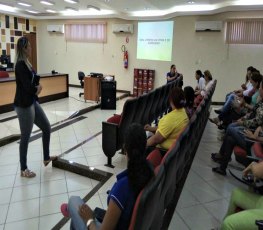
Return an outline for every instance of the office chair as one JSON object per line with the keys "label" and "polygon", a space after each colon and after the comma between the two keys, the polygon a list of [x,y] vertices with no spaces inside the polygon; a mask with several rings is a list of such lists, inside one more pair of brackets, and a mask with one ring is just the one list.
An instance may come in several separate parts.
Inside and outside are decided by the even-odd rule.
{"label": "office chair", "polygon": [[[81,88],[84,88],[84,79],[85,75],[84,72],[80,71],[78,73],[78,78],[80,82]],[[81,95],[84,95],[84,92],[80,92],[82,93],[79,93],[79,97],[81,97]]]}

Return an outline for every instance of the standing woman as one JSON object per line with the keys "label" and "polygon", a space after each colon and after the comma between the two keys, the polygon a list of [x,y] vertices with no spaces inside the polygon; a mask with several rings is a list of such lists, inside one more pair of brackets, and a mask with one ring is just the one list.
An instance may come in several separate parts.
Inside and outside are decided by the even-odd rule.
{"label": "standing woman", "polygon": [[35,73],[30,62],[29,62],[28,58],[31,53],[31,47],[29,42],[26,37],[22,37],[18,39],[17,46],[15,62],[16,90],[14,102],[14,107],[18,117],[19,121],[20,128],[21,134],[20,146],[19,147],[20,157],[21,177],[31,178],[37,176],[34,172],[29,170],[27,166],[27,153],[29,140],[32,130],[34,123],[41,129],[43,133],[42,138],[44,158],[44,165],[47,166],[51,161],[56,159],[56,156],[50,157],[49,153],[50,135],[51,127],[50,129],[50,124],[44,112],[40,106],[38,100],[38,96],[42,90],[42,86],[38,82],[38,77]]}

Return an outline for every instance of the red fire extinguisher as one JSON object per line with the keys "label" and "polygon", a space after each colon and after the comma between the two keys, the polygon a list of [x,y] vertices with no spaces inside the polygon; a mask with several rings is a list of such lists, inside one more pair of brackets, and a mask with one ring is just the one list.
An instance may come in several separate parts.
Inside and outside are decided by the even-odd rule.
{"label": "red fire extinguisher", "polygon": [[126,68],[127,70],[128,66],[128,51],[126,51],[128,50],[124,51],[124,68]]}
{"label": "red fire extinguisher", "polygon": [[123,60],[124,64],[124,68],[127,69],[128,67],[128,51],[126,49],[125,45],[122,45],[121,50],[123,51],[124,55]]}

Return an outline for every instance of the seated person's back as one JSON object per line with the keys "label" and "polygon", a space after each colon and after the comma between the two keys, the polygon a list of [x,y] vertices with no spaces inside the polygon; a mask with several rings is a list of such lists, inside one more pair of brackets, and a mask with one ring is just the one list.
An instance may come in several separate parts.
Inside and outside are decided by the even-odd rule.
{"label": "seated person's back", "polygon": [[146,145],[146,135],[143,127],[139,124],[131,124],[127,130],[124,140],[124,148],[127,158],[127,169],[116,176],[117,180],[110,191],[107,201],[108,207],[102,222],[101,224],[96,218],[94,220],[94,214],[87,204],[85,204],[81,198],[74,196],[70,197],[68,204],[62,204],[61,209],[63,215],[67,217],[71,217],[71,225],[72,229],[95,229],[111,230],[116,229],[120,230],[124,229],[128,229],[136,199],[140,191],[141,191],[154,175],[152,168],[146,159],[145,151]]}
{"label": "seated person's back", "polygon": [[172,111],[170,112],[162,118],[160,120],[157,128],[154,130],[154,128],[147,125],[145,126],[145,130],[149,131],[155,131],[155,134],[148,139],[147,142],[147,146],[155,146],[162,149],[167,150],[169,149],[172,144],[178,137],[181,132],[185,127],[188,123],[189,121],[188,117],[184,108],[185,99],[183,91],[181,88],[176,87],[171,90],[171,92],[169,98],[170,105],[172,109]]}

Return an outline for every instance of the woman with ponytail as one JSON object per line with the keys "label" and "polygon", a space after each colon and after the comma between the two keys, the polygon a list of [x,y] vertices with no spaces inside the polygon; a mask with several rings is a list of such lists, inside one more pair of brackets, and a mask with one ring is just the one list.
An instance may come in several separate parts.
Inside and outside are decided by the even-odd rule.
{"label": "woman with ponytail", "polygon": [[61,210],[62,214],[67,217],[71,217],[71,230],[75,229],[82,230],[86,229],[93,230],[93,229],[110,230],[118,229],[119,230],[128,229],[134,206],[136,199],[139,193],[154,175],[153,171],[149,163],[147,162],[145,153],[146,145],[146,135],[142,125],[133,123],[129,126],[124,139],[124,151],[127,157],[127,169],[116,176],[117,180],[110,191],[107,199],[108,207],[102,222],[97,219],[95,214],[88,205],[84,203],[80,197],[74,196],[70,197],[68,204],[61,204]]}
{"label": "woman with ponytail", "polygon": [[184,108],[185,104],[185,98],[184,93],[182,89],[178,87],[174,87],[171,91],[169,97],[169,101],[172,111],[167,114],[160,119],[157,127],[153,127],[148,124],[144,126],[144,130],[155,133],[147,141],[147,153],[150,153],[155,147],[159,148],[162,155],[164,155],[170,147],[176,140],[183,129],[185,128],[189,121],[188,117]]}

